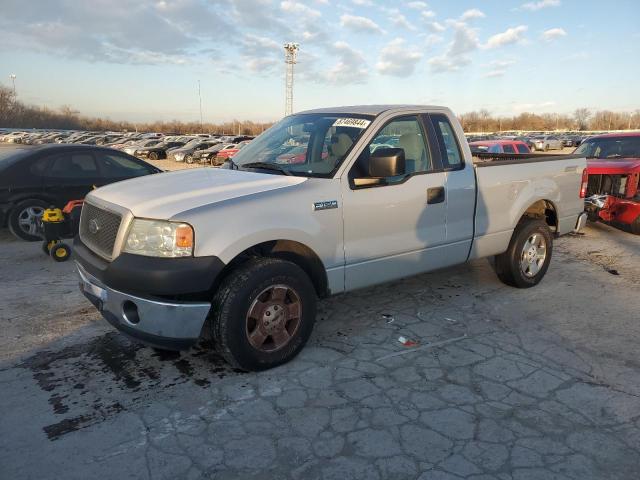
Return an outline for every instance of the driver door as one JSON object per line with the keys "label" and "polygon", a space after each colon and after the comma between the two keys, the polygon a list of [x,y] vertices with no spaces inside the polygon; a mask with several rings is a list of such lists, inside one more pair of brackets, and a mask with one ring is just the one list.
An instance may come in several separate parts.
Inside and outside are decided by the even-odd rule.
{"label": "driver door", "polygon": [[[419,273],[439,267],[444,261],[437,251],[446,241],[446,175],[439,164],[439,156],[435,154],[436,147],[429,144],[421,118],[415,114],[394,119],[381,129],[355,162],[348,175],[342,179],[344,226],[345,271],[345,286],[347,291]],[[378,184],[359,186],[353,180],[368,176],[368,159],[372,152],[387,148],[404,149],[405,163],[405,174],[382,179]]]}

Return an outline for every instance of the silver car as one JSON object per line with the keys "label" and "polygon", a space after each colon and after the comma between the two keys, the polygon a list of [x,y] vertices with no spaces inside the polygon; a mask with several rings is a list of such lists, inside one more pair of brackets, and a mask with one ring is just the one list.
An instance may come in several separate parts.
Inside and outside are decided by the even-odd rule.
{"label": "silver car", "polygon": [[556,150],[561,150],[564,148],[562,140],[558,136],[550,135],[543,136],[539,136],[532,138],[533,144],[532,150],[541,151]]}

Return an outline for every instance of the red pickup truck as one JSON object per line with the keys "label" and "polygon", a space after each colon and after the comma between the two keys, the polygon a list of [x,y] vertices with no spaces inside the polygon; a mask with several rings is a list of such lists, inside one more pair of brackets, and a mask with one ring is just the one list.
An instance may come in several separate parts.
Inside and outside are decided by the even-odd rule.
{"label": "red pickup truck", "polygon": [[586,209],[591,219],[626,225],[635,234],[640,234],[640,132],[633,133],[611,134],[589,137],[573,152],[587,157],[587,169],[588,181],[585,194],[586,202]]}

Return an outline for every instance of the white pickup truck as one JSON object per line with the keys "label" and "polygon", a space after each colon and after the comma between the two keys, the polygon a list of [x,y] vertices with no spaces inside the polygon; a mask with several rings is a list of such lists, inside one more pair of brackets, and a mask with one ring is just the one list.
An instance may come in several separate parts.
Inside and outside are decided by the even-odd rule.
{"label": "white pickup truck", "polygon": [[504,283],[519,288],[533,287],[544,277],[551,259],[553,237],[581,229],[586,220],[582,198],[586,187],[585,158],[568,155],[486,155],[475,163],[457,119],[448,108],[420,106],[360,106],[308,111],[286,117],[249,144],[221,169],[203,168],[154,175],[112,184],[89,193],[84,204],[75,250],[81,289],[112,325],[131,336],[158,348],[182,350],[194,344],[201,336],[211,336],[217,348],[230,363],[247,370],[266,369],[290,360],[303,348],[314,326],[317,299],[493,255],[497,274]]}

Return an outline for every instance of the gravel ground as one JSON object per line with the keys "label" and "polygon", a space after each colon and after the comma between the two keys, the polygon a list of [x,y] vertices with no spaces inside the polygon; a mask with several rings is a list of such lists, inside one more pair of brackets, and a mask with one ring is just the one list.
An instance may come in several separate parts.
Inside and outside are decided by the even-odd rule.
{"label": "gravel ground", "polygon": [[[636,351],[640,338],[638,286],[640,282],[640,238],[598,223],[588,227],[585,234],[557,239],[549,275],[536,289],[515,290],[500,284],[485,260],[321,301],[318,324],[308,346],[296,360],[268,372],[245,374],[231,370],[205,344],[181,355],[162,355],[131,342],[108,326],[78,292],[71,262],[56,264],[42,254],[39,245],[18,242],[0,231],[0,409],[0,478],[86,478],[333,479],[637,479],[640,468],[640,362]],[[409,349],[397,341],[401,335],[417,343]]]}

